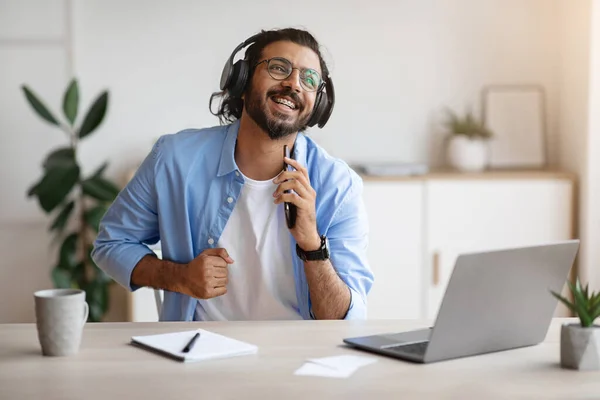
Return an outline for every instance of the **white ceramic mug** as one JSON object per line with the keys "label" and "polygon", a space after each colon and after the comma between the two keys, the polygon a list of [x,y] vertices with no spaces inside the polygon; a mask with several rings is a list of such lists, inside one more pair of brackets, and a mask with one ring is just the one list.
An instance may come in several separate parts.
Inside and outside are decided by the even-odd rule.
{"label": "white ceramic mug", "polygon": [[77,353],[80,346],[83,328],[88,317],[89,308],[85,299],[86,291],[75,289],[51,289],[34,292],[37,331],[42,350],[42,354],[46,356],[69,356]]}

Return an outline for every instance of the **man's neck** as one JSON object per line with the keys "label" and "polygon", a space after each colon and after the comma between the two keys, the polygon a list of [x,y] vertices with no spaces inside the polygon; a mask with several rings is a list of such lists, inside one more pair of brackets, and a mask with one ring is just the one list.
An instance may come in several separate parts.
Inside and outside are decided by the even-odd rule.
{"label": "man's neck", "polygon": [[283,167],[283,146],[288,145],[290,152],[296,140],[297,133],[278,140],[271,139],[245,112],[240,121],[240,123],[235,151],[235,161],[241,171],[245,176],[254,180],[259,180],[263,181],[272,179],[282,171]]}

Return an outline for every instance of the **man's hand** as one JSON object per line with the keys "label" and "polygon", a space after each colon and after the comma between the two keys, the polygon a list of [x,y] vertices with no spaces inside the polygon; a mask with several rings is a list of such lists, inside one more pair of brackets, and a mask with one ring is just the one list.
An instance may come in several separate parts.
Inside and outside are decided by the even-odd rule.
{"label": "man's hand", "polygon": [[222,295],[227,292],[228,276],[228,265],[234,262],[229,256],[226,250],[222,248],[216,248],[206,250],[185,266],[182,278],[179,291],[190,296],[201,299],[208,299]]}
{"label": "man's hand", "polygon": [[[284,171],[275,178],[273,182],[279,185],[273,195],[277,204],[285,202],[293,203],[297,208],[297,218],[295,226],[290,231],[301,249],[308,251],[318,250],[321,244],[320,236],[317,230],[316,219],[316,192],[311,186],[307,170],[295,160],[284,157],[285,162],[296,169],[296,171]],[[294,190],[290,193],[285,193],[286,190]]]}
{"label": "man's hand", "polygon": [[[287,202],[295,204],[297,208],[297,217],[295,226],[290,230],[300,248],[305,251],[314,251],[320,248],[321,242],[316,223],[316,193],[310,184],[307,170],[295,160],[285,157],[284,161],[296,169],[296,171],[284,171],[273,180],[279,185],[274,194],[276,204]],[[347,313],[351,300],[351,295],[348,287],[337,274],[330,260],[304,261],[304,269],[308,285],[313,314],[318,319],[342,319]],[[291,189],[296,193],[284,193]]]}

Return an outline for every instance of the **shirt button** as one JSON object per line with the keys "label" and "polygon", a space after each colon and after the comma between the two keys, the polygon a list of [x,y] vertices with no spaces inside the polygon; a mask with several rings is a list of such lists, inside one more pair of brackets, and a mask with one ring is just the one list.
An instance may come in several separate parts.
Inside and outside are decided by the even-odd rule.
{"label": "shirt button", "polygon": [[214,240],[213,238],[209,238],[208,241],[209,244],[212,245],[214,244]]}
{"label": "shirt button", "polygon": [[228,203],[232,203],[233,202],[233,198],[232,197],[228,197],[227,200]]}
{"label": "shirt button", "polygon": [[238,171],[235,171],[235,175],[239,177],[240,175]]}

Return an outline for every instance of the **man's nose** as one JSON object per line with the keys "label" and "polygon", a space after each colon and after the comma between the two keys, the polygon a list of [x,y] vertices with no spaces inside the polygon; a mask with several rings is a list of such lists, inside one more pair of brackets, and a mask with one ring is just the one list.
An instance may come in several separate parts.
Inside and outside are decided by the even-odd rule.
{"label": "man's nose", "polygon": [[290,88],[294,91],[298,93],[301,91],[300,76],[300,71],[296,69],[293,69],[291,74],[285,79],[282,81],[282,85]]}

